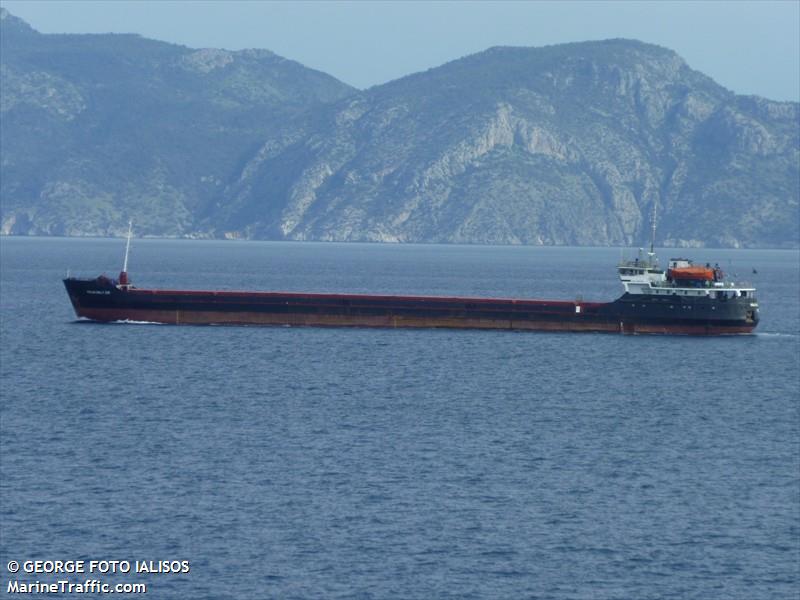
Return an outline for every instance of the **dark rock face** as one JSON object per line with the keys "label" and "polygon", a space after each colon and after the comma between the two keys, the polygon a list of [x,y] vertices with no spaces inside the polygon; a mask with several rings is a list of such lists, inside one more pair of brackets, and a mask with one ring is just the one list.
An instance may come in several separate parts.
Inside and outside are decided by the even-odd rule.
{"label": "dark rock face", "polygon": [[265,51],[193,50],[131,36],[44,36],[27,29],[7,35],[3,24],[3,152],[2,215],[4,232],[80,235],[121,233],[131,216],[142,234],[312,240],[612,245],[644,244],[654,204],[658,215],[658,243],[677,246],[797,246],[799,237],[800,105],[735,95],[693,70],[670,50],[625,39],[534,48],[496,48],[361,92]]}

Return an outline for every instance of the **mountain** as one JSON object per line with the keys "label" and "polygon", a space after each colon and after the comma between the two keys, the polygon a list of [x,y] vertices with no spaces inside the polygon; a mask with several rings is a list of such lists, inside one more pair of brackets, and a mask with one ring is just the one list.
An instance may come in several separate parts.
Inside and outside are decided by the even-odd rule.
{"label": "mountain", "polygon": [[4,9],[0,9],[0,209],[3,233],[71,235],[111,235],[123,233],[128,217],[135,219],[138,231],[161,235],[182,235],[193,230],[196,219],[217,196],[231,174],[238,172],[254,150],[294,115],[354,93],[354,89],[330,76],[264,50],[229,51],[212,49],[195,50],[131,35],[43,35]]}
{"label": "mountain", "polygon": [[496,48],[350,96],[299,122],[293,135],[270,137],[225,193],[225,201],[206,226],[220,225],[232,235],[272,238],[379,241],[629,245],[645,241],[655,203],[660,243],[668,245],[773,246],[798,244],[799,105],[735,95],[689,67],[671,50],[624,39],[536,48]]}
{"label": "mountain", "polygon": [[677,246],[797,246],[800,235],[800,104],[735,95],[691,68],[673,51],[628,39],[530,48],[499,47],[359,92],[329,77],[265,51],[194,50],[128,35],[41,35],[4,11],[2,25],[2,174],[0,210],[5,234],[118,235],[132,217],[140,234],[263,239],[604,245],[643,245],[654,208],[658,219],[658,244]]}

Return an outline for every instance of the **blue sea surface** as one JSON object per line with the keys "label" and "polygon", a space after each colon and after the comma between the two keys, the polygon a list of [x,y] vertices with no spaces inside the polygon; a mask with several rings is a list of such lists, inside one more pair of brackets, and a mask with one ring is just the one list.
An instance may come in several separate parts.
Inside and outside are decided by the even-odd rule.
{"label": "blue sea surface", "polygon": [[[715,262],[758,285],[762,321],[755,335],[734,337],[624,336],[603,334],[322,328],[192,327],[77,322],[61,282],[68,268],[75,275],[117,274],[124,245],[119,239],[0,238],[0,582],[4,590],[9,580],[53,582],[65,576],[8,574],[8,560],[189,560],[190,574],[93,575],[109,583],[145,582],[152,598],[387,598],[696,599],[795,600],[800,593],[800,257],[797,251],[694,249],[694,260]],[[135,240],[129,270],[138,287],[458,295],[610,300],[622,293],[615,271],[619,249]]]}

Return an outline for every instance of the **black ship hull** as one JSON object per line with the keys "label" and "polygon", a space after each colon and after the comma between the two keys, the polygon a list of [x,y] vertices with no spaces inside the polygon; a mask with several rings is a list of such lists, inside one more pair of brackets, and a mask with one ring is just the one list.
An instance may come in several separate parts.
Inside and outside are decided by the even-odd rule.
{"label": "black ship hull", "polygon": [[510,299],[258,292],[189,291],[140,289],[125,285],[119,286],[105,276],[94,279],[65,278],[64,283],[77,316],[99,322],[132,321],[195,325],[268,325],[496,329],[525,330],[707,335],[750,334],[758,324],[758,313],[746,298],[728,298],[667,296],[658,298],[627,293],[615,301],[605,303]]}

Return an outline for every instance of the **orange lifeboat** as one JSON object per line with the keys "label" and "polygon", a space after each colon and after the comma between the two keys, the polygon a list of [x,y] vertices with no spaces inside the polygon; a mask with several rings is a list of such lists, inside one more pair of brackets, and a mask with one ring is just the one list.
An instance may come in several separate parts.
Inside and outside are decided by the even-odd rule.
{"label": "orange lifeboat", "polygon": [[668,277],[677,281],[697,280],[706,281],[711,281],[715,280],[715,273],[713,268],[700,266],[686,266],[669,269],[668,273]]}

